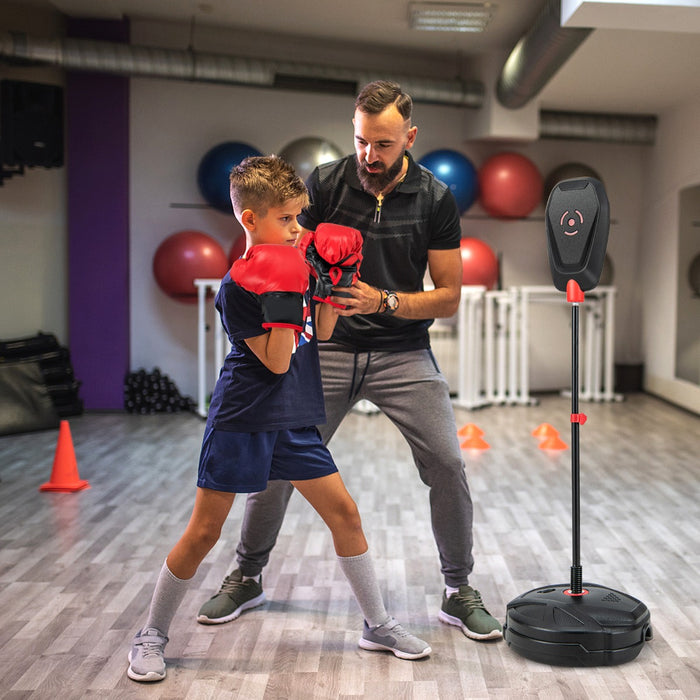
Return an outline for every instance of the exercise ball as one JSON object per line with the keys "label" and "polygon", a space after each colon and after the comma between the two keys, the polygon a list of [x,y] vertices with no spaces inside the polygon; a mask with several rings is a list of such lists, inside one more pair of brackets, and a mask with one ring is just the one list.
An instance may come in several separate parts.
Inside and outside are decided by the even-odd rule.
{"label": "exercise ball", "polygon": [[545,179],[543,191],[543,201],[546,206],[550,194],[558,182],[565,180],[586,177],[592,177],[602,182],[601,178],[595,170],[587,165],[579,162],[569,162],[561,165],[552,170]]}
{"label": "exercise ball", "polygon": [[341,158],[344,154],[335,144],[322,138],[312,137],[304,137],[288,143],[280,152],[279,156],[283,158],[294,167],[297,173],[303,180],[307,179],[315,167]]}
{"label": "exercise ball", "polygon": [[468,210],[474,202],[478,193],[478,178],[476,169],[470,160],[462,154],[456,151],[448,149],[438,149],[425,154],[418,162],[432,172],[436,177],[447,185],[455,197],[461,215]]}
{"label": "exercise ball", "polygon": [[237,236],[232,245],[229,251],[228,260],[229,267],[235,262],[245,251],[246,247],[246,238],[245,233],[242,233]]}
{"label": "exercise ball", "polygon": [[541,202],[543,187],[543,180],[539,171],[532,161],[519,153],[511,152],[502,152],[492,156],[485,161],[479,170],[478,178],[481,204],[490,215],[497,218],[524,218]]}
{"label": "exercise ball", "polygon": [[153,271],[156,282],[162,291],[173,299],[185,303],[197,303],[198,291],[193,280],[200,278],[221,279],[229,268],[227,257],[221,245],[214,239],[205,233],[194,230],[184,230],[168,236],[158,247],[153,258]]}
{"label": "exercise ball", "polygon": [[233,215],[229,192],[229,177],[231,169],[246,157],[263,155],[256,149],[248,144],[232,141],[217,144],[205,154],[199,164],[197,174],[197,181],[200,191],[206,202],[216,209]]}
{"label": "exercise ball", "polygon": [[461,238],[460,248],[462,263],[462,285],[482,285],[491,290],[497,286],[499,279],[499,264],[497,256],[489,245],[480,239],[472,238]]}

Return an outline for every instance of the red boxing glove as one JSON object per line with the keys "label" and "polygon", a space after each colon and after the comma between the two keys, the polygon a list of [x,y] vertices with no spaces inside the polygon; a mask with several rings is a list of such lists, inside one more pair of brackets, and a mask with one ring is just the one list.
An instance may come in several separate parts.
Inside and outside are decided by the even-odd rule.
{"label": "red boxing glove", "polygon": [[329,301],[333,286],[346,287],[351,286],[359,277],[359,269],[361,264],[363,239],[361,233],[357,229],[333,223],[320,223],[315,232],[308,232],[301,241],[299,247],[306,259],[317,282],[314,298],[338,306]]}
{"label": "red boxing glove", "polygon": [[290,246],[270,244],[262,244],[251,247],[244,256],[233,263],[230,272],[233,281],[259,297],[264,317],[263,327],[268,329],[273,327],[290,328],[299,331],[303,331],[303,296],[309,286],[309,270],[299,250]]}

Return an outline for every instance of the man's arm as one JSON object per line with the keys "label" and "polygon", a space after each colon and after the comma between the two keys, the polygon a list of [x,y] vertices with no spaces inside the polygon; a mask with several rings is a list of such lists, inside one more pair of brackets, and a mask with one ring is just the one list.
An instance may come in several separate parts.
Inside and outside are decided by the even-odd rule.
{"label": "man's arm", "polygon": [[[399,299],[399,304],[395,317],[414,319],[426,319],[448,317],[453,315],[458,310],[461,288],[462,268],[460,248],[446,250],[428,250],[428,270],[435,289],[421,292],[406,292],[391,290],[396,292]],[[337,297],[333,300],[346,305],[347,309],[336,309],[338,316],[347,316],[376,313],[379,309],[382,298],[382,290],[372,287],[361,281],[357,281],[351,288],[336,288],[340,291],[348,293],[350,297]]]}

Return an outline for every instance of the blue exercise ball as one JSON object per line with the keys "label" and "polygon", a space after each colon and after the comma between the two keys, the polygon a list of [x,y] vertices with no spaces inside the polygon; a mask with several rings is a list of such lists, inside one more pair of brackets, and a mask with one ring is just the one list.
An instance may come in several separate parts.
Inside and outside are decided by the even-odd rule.
{"label": "blue exercise ball", "polygon": [[425,154],[418,162],[432,172],[435,176],[449,187],[456,199],[460,214],[464,213],[472,206],[478,195],[478,174],[476,168],[468,158],[459,152],[449,149],[438,149]]}
{"label": "blue exercise ball", "polygon": [[197,174],[197,180],[200,191],[206,202],[216,209],[229,214],[233,214],[229,191],[229,177],[231,169],[238,164],[245,158],[251,156],[259,156],[263,154],[252,146],[240,142],[231,141],[218,144],[209,150],[200,161]]}

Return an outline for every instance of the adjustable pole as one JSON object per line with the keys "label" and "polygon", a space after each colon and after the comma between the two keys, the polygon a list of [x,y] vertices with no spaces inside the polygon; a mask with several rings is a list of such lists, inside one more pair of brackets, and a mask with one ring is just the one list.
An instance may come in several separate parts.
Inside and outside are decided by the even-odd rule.
{"label": "adjustable pole", "polygon": [[572,364],[571,399],[571,468],[572,490],[572,557],[570,595],[579,596],[584,594],[582,586],[582,569],[580,557],[580,425],[586,422],[586,415],[579,413],[579,321],[580,313],[579,304],[584,301],[584,294],[576,281],[570,279],[567,285],[567,301],[572,304],[572,346],[571,350]]}

